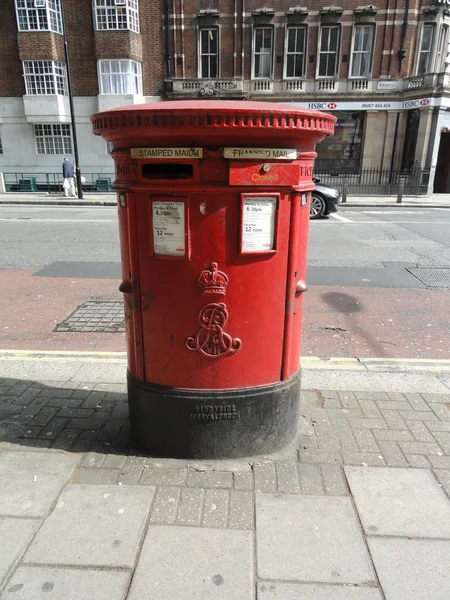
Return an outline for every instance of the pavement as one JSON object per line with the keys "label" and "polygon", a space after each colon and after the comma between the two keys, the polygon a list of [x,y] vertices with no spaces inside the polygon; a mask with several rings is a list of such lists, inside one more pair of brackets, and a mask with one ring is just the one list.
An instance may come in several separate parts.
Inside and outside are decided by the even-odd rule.
{"label": "pavement", "polygon": [[[55,194],[10,192],[11,193],[0,194],[0,204],[49,205],[63,205],[76,206],[91,205],[116,206],[117,202],[115,193],[92,194],[86,193],[82,201],[77,198],[67,198],[62,195]],[[401,206],[409,207],[428,208],[450,208],[450,194],[434,194],[430,196],[404,196],[402,200]],[[393,206],[399,206],[397,203],[397,196],[348,196],[345,206],[352,207]]]}
{"label": "pavement", "polygon": [[294,444],[274,455],[229,461],[189,461],[141,456],[130,439],[125,388],[125,353],[44,351],[0,350],[0,600],[86,600],[183,600],[194,598],[209,600],[449,600],[450,588],[450,360],[337,359],[303,358],[300,435]]}

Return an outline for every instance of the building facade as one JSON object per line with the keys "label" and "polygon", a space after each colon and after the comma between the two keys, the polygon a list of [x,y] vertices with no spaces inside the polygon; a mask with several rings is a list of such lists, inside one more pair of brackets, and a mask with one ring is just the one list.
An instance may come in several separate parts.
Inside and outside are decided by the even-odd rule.
{"label": "building facade", "polygon": [[33,174],[60,173],[64,155],[73,156],[73,152],[63,34],[63,7],[70,63],[70,69],[76,119],[81,173],[114,173],[113,162],[104,140],[93,135],[89,116],[99,111],[120,106],[161,100],[164,78],[162,0],[0,0],[0,172]]}
{"label": "building facade", "polygon": [[[372,5],[364,5],[358,0],[344,0],[328,6],[313,0],[304,0],[298,7],[290,0],[175,0],[172,18],[174,58],[172,76],[166,83],[166,94],[168,98],[219,97],[282,101],[334,113],[338,119],[335,135],[319,144],[316,168],[339,169],[343,166],[358,169],[410,169],[415,165],[430,168],[429,192],[432,190],[435,171],[444,160],[445,151],[439,152],[439,147],[450,121],[450,78],[447,60],[449,42],[450,0],[383,0]],[[442,189],[445,172],[437,175]]]}
{"label": "building facade", "polygon": [[64,7],[82,171],[104,173],[113,171],[107,147],[91,133],[90,115],[100,110],[126,104],[173,99],[201,98],[280,101],[331,112],[338,117],[335,135],[318,145],[318,169],[411,169],[415,164],[430,169],[429,190],[450,191],[450,174],[446,157],[450,148],[450,76],[447,56],[450,38],[450,0],[384,0],[368,6],[357,0],[343,0],[327,7],[315,0],[305,0],[297,7],[292,0],[3,0],[0,4],[0,171],[46,172],[58,169],[62,153],[70,154],[72,148],[62,30],[61,1]]}

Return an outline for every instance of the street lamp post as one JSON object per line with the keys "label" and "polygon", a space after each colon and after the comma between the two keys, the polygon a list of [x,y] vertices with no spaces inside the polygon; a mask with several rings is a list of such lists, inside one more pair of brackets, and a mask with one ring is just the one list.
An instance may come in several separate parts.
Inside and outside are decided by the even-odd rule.
{"label": "street lamp post", "polygon": [[61,0],[61,11],[64,45],[64,49],[69,100],[72,132],[74,150],[75,166],[75,172],[77,187],[78,198],[83,200],[83,194],[79,161],[77,135],[72,90],[68,46],[66,34],[65,18],[64,13],[64,0]]}

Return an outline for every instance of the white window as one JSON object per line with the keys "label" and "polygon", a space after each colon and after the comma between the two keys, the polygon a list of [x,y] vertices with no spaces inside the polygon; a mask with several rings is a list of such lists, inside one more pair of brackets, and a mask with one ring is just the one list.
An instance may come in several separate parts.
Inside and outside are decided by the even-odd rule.
{"label": "white window", "polygon": [[199,76],[202,78],[214,78],[219,76],[219,28],[200,28],[200,55]]}
{"label": "white window", "polygon": [[26,95],[68,95],[65,63],[54,61],[23,61],[23,70],[25,81]]}
{"label": "white window", "polygon": [[319,55],[319,60],[318,77],[335,77],[337,73],[338,65],[339,48],[340,40],[340,28],[337,24],[332,26],[322,26],[320,32]]}
{"label": "white window", "polygon": [[357,25],[354,29],[351,77],[365,78],[369,77],[371,69],[374,34],[374,27],[371,25]]}
{"label": "white window", "polygon": [[113,149],[113,143],[114,142],[106,141],[106,154],[111,155],[111,153]]}
{"label": "white window", "polygon": [[417,74],[423,74],[428,72],[431,61],[431,55],[433,43],[434,35],[434,23],[424,23],[422,30],[421,42],[418,60],[418,65]]}
{"label": "white window", "polygon": [[254,78],[270,78],[272,75],[273,53],[273,27],[258,27],[254,29]]}
{"label": "white window", "polygon": [[436,57],[436,61],[435,72],[439,73],[444,72],[445,68],[445,64],[447,56],[448,36],[448,25],[443,25],[440,30]]}
{"label": "white window", "polygon": [[16,12],[18,27],[19,31],[52,31],[61,34],[63,33],[62,27],[61,0],[15,0]]}
{"label": "white window", "polygon": [[138,0],[93,0],[94,17],[95,29],[100,30],[130,30],[139,33],[139,25]]}
{"label": "white window", "polygon": [[286,61],[286,78],[303,78],[305,73],[305,58],[306,36],[306,26],[301,26],[299,27],[288,27],[287,32]]}
{"label": "white window", "polygon": [[69,124],[34,124],[34,133],[36,144],[36,151],[38,155],[71,154],[72,150],[71,130]]}
{"label": "white window", "polygon": [[99,63],[99,79],[100,93],[109,95],[124,94],[131,94],[142,95],[142,67],[140,62],[129,60],[101,60]]}

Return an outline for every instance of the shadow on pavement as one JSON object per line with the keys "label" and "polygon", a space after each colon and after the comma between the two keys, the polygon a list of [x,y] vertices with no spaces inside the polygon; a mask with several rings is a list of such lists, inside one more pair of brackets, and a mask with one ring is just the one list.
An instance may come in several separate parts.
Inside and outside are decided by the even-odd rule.
{"label": "shadow on pavement", "polygon": [[33,448],[47,448],[84,453],[89,452],[99,452],[105,454],[139,455],[130,435],[127,398],[124,385],[82,384],[73,383],[72,389],[65,384],[50,385],[34,381],[0,378],[0,443],[10,443]]}
{"label": "shadow on pavement", "polygon": [[357,320],[351,318],[355,313],[364,313],[364,305],[357,296],[352,295],[340,292],[330,292],[322,295],[324,302],[336,311],[341,313],[344,317],[346,324],[348,323],[347,331],[351,331],[353,335],[364,340],[372,351],[372,357],[385,358],[390,356],[390,352],[386,350],[384,346],[386,342],[377,340],[368,330],[360,326]]}

